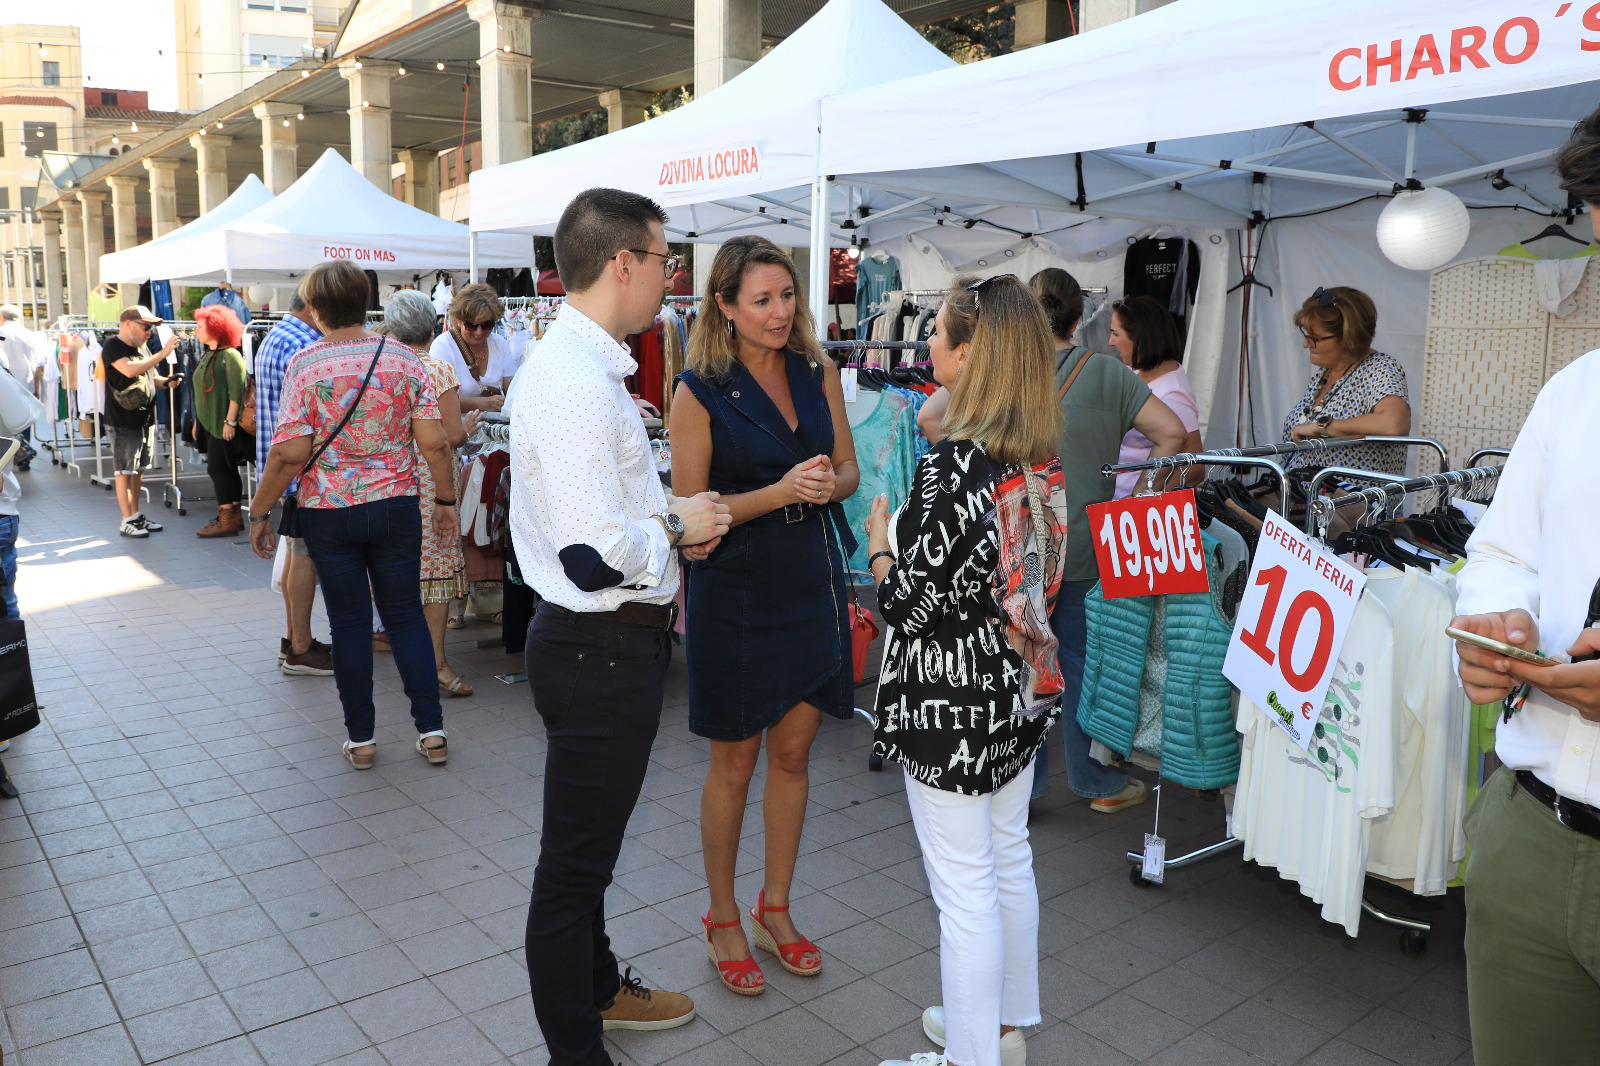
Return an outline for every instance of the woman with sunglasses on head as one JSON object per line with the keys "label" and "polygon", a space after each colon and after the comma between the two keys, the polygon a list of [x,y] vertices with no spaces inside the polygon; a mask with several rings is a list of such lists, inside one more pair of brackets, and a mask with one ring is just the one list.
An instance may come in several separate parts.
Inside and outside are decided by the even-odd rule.
{"label": "woman with sunglasses on head", "polygon": [[[1290,411],[1283,425],[1282,442],[1365,435],[1398,436],[1410,434],[1411,419],[1405,370],[1397,360],[1372,348],[1377,316],[1375,305],[1367,293],[1348,287],[1318,288],[1293,316],[1315,371],[1305,394]],[[1344,446],[1328,454],[1341,465],[1394,474],[1404,474],[1406,451],[1401,444],[1360,444]]]}
{"label": "woman with sunglasses on head", "polygon": [[883,1066],[1022,1066],[1027,1054],[1021,1028],[1041,1022],[1038,971],[1039,905],[1027,824],[1034,760],[1059,709],[1063,681],[1049,619],[1062,580],[1068,507],[1059,453],[1063,421],[1057,398],[1055,347],[1046,315],[1033,293],[1012,275],[984,281],[959,277],[945,295],[929,350],[936,379],[952,392],[942,440],[920,459],[908,500],[891,519],[886,496],[876,497],[868,520],[869,562],[888,632],[875,711],[874,754],[903,766],[907,796],[930,888],[940,912],[942,1003],[923,1012],[923,1032],[946,1050]]}
{"label": "woman with sunglasses on head", "polygon": [[519,364],[507,339],[493,332],[504,311],[492,287],[482,283],[472,283],[457,291],[449,308],[448,329],[433,341],[429,353],[452,366],[461,385],[460,401],[461,411],[500,411],[504,402],[504,394]]}
{"label": "woman with sunglasses on head", "polygon": [[740,235],[722,244],[711,266],[707,292],[671,408],[674,496],[718,492],[732,514],[732,527],[709,557],[694,563],[688,582],[686,627],[689,681],[689,728],[710,741],[711,757],[701,802],[702,845],[711,905],[704,920],[706,949],[724,987],[740,996],[762,993],[766,979],[752,956],[734,886],[749,786],[765,746],[765,870],[755,907],[749,910],[751,938],[793,976],[817,977],[824,963],[818,948],[799,933],[789,913],[790,893],[809,793],[809,755],[823,715],[849,720],[855,707],[845,558],[856,547],[839,504],[855,491],[860,477],[838,368],[823,355],[789,255],[764,237]]}

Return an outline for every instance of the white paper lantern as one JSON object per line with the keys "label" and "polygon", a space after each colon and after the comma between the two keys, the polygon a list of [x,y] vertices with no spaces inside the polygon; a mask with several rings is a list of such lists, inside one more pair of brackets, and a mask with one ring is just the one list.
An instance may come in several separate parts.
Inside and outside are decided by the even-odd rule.
{"label": "white paper lantern", "polygon": [[1414,270],[1430,270],[1448,263],[1464,246],[1470,230],[1469,212],[1461,200],[1445,189],[1435,188],[1402,191],[1384,208],[1377,223],[1376,235],[1379,246],[1388,258],[1401,267]]}
{"label": "white paper lantern", "polygon": [[250,305],[255,308],[261,308],[270,302],[274,294],[273,286],[258,283],[249,287],[247,294]]}

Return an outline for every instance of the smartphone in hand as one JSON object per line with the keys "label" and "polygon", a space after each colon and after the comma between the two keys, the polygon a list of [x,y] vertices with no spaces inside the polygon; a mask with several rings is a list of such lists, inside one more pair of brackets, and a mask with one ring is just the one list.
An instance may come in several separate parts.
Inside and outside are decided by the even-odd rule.
{"label": "smartphone in hand", "polygon": [[1542,666],[1562,665],[1561,661],[1550,657],[1483,636],[1453,627],[1446,627],[1446,634],[1454,640],[1488,650],[1531,665]]}

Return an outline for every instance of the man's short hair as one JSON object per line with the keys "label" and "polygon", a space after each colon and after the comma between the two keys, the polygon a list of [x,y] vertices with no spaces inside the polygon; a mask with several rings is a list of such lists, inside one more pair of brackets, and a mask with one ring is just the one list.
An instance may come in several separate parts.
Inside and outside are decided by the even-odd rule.
{"label": "man's short hair", "polygon": [[306,303],[297,287],[292,293],[289,300],[288,309],[290,313],[299,313],[305,310]]}
{"label": "man's short hair", "polygon": [[23,315],[22,309],[18,305],[12,304],[0,305],[0,319],[13,320],[20,320]]}
{"label": "man's short hair", "polygon": [[1558,152],[1555,161],[1556,168],[1561,178],[1561,187],[1591,205],[1600,204],[1600,108],[1577,123],[1569,139]]}
{"label": "man's short hair", "polygon": [[609,188],[592,188],[577,195],[562,213],[553,239],[558,274],[567,291],[577,293],[585,292],[600,278],[608,262],[623,250],[645,248],[650,240],[650,223],[667,224],[666,212],[655,201],[643,195]]}

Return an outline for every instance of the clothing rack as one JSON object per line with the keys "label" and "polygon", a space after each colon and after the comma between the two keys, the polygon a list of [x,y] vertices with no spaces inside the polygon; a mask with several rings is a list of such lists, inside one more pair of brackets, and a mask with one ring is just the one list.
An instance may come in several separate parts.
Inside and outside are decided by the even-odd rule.
{"label": "clothing rack", "polygon": [[1240,455],[1224,455],[1209,453],[1183,453],[1160,458],[1128,463],[1109,464],[1102,467],[1102,476],[1111,477],[1118,473],[1132,471],[1149,471],[1146,481],[1148,485],[1153,485],[1155,472],[1165,468],[1187,467],[1196,465],[1246,467],[1264,469],[1270,472],[1277,478],[1280,490],[1280,501],[1287,493],[1287,476],[1280,464],[1262,456]]}
{"label": "clothing rack", "polygon": [[1385,502],[1417,492],[1440,491],[1463,486],[1469,498],[1496,484],[1502,471],[1501,466],[1482,466],[1421,476],[1358,489],[1349,494],[1334,498],[1319,497],[1314,499],[1310,507],[1319,529],[1324,529],[1337,509],[1363,502],[1371,505]]}
{"label": "clothing rack", "polygon": [[1467,467],[1474,467],[1479,465],[1482,459],[1490,457],[1509,457],[1512,449],[1497,447],[1489,447],[1477,450],[1470,456],[1467,462]]}

